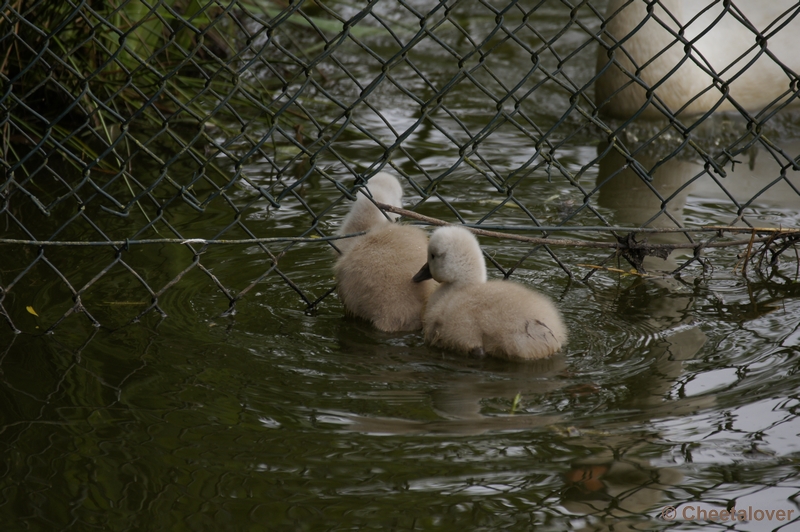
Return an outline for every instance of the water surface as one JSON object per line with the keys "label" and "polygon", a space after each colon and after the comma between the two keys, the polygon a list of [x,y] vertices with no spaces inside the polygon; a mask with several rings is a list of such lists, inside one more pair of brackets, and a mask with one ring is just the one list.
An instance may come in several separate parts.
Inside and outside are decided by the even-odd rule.
{"label": "water surface", "polygon": [[[512,279],[553,297],[563,311],[571,338],[564,351],[545,361],[527,364],[469,359],[425,346],[420,333],[386,334],[346,317],[332,290],[332,249],[325,243],[211,246],[196,258],[190,247],[175,245],[132,246],[118,256],[110,249],[4,247],[1,273],[4,285],[19,279],[2,303],[22,335],[0,328],[0,439],[5,459],[0,470],[0,520],[13,530],[346,530],[379,529],[647,530],[676,529],[793,530],[800,520],[799,295],[794,254],[786,253],[778,269],[734,269],[741,247],[709,252],[706,272],[698,263],[675,277],[643,277],[602,272],[583,282],[591,264],[631,269],[602,250],[537,247],[484,238],[492,278],[513,270]],[[724,178],[711,175],[692,151],[662,161],[681,141],[668,135],[635,155],[644,169],[656,168],[646,184],[613,152],[602,158],[604,138],[569,110],[569,93],[542,72],[558,69],[559,58],[587,40],[586,32],[574,24],[540,57],[542,66],[523,81],[498,121],[497,95],[519,83],[532,68],[530,53],[499,37],[486,63],[444,96],[443,105],[422,120],[408,92],[425,101],[460,73],[455,57],[475,48],[454,23],[446,22],[412,52],[354,113],[353,120],[376,138],[349,127],[313,163],[277,140],[272,160],[249,159],[244,169],[250,179],[215,197],[214,177],[199,181],[190,161],[178,161],[171,173],[207,203],[202,213],[176,199],[162,224],[137,236],[199,238],[331,234],[350,205],[333,182],[351,187],[356,171],[374,170],[403,132],[412,128],[383,168],[403,175],[408,204],[445,220],[526,228],[537,224],[655,226],[734,224],[742,211],[752,224],[797,227],[799,206],[794,172],[759,196],[758,191],[781,175],[782,157],[757,146]],[[742,508],[793,511],[793,519],[718,524],[660,517],[665,506],[696,510]],[[381,73],[381,62],[364,60],[355,41],[339,56],[353,73],[328,89],[339,98],[352,98]],[[536,24],[541,35],[524,34],[532,48],[560,34],[570,9],[546,2],[533,21],[509,12],[504,24]],[[496,17],[483,8],[471,16],[456,9],[449,18],[491,49]],[[718,116],[696,135],[706,149],[735,140],[744,121]],[[89,207],[110,238],[129,238],[146,220],[135,208],[125,220]],[[796,113],[777,117],[768,134],[787,154],[797,155]],[[589,48],[566,63],[565,75],[579,88],[592,77],[595,53]],[[58,229],[58,216],[34,223],[35,207],[21,202],[14,214],[43,239]],[[101,275],[81,297],[98,328],[82,312],[69,313],[73,294],[62,278],[79,288]],[[676,251],[667,261],[647,259],[649,271],[672,271],[690,256]],[[60,238],[98,240],[91,225],[76,221]],[[400,48],[391,38],[376,36],[369,46],[387,59]],[[627,128],[630,147],[662,126],[644,124]],[[283,196],[279,210],[256,191],[257,185]],[[580,16],[590,30],[600,23],[585,8]],[[143,162],[138,171],[143,180],[160,169]],[[221,172],[234,171],[233,161],[218,157]],[[564,235],[595,240],[605,237],[572,231]],[[397,16],[381,2],[378,16]],[[66,314],[52,334],[40,335]]]}

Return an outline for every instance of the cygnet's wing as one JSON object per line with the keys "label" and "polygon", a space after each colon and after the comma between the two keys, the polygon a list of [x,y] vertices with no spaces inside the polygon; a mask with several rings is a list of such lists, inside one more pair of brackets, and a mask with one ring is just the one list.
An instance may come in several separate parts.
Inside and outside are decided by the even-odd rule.
{"label": "cygnet's wing", "polygon": [[551,355],[559,349],[566,340],[566,331],[559,312],[551,301],[545,296],[518,284],[504,281],[492,281],[484,285],[486,304],[484,308],[483,341],[485,352],[494,356],[516,360],[529,360],[543,358]]}

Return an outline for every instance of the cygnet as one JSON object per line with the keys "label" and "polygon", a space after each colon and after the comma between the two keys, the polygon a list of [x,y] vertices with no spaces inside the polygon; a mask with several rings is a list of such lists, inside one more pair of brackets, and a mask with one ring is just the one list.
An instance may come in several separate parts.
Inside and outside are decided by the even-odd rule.
{"label": "cygnet", "polygon": [[[370,321],[376,328],[389,332],[412,331],[422,328],[422,314],[426,300],[436,286],[416,283],[412,279],[419,264],[425,260],[428,239],[424,231],[416,227],[392,223],[398,216],[390,213],[391,221],[373,203],[364,191],[360,191],[355,203],[346,217],[338,233],[343,235],[367,230],[365,235],[336,241],[342,253],[334,265],[338,294],[348,314]],[[402,207],[402,188],[397,178],[390,174],[382,172],[370,178],[367,187],[374,201]]]}
{"label": "cygnet", "polygon": [[543,295],[512,282],[495,280],[487,282],[485,262],[477,240],[471,232],[460,226],[446,226],[438,229],[432,234],[428,247],[427,262],[412,279],[418,283],[433,278],[441,284],[430,297],[422,319],[425,341],[434,346],[478,356],[488,355],[500,358],[519,361],[539,359],[552,355],[566,342],[567,332],[559,312],[550,299]]}

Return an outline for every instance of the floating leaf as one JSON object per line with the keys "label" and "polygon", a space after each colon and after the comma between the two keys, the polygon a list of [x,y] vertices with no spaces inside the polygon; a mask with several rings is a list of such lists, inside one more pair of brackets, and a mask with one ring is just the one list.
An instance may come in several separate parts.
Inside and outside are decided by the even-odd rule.
{"label": "floating leaf", "polygon": [[521,398],[521,392],[518,392],[514,398],[512,403],[511,410],[510,414],[514,414],[516,410],[519,405]]}
{"label": "floating leaf", "polygon": [[31,314],[38,317],[38,314],[37,314],[32,306],[26,306],[26,310]]}

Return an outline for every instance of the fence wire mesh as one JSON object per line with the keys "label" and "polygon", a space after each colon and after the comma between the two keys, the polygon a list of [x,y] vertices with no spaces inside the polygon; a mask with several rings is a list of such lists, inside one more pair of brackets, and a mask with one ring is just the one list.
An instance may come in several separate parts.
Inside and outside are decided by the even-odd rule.
{"label": "fence wire mesh", "polygon": [[[160,304],[179,282],[201,282],[222,294],[231,310],[262,282],[298,294],[303,309],[313,310],[333,292],[332,282],[309,285],[298,271],[310,254],[293,259],[290,252],[308,246],[324,261],[348,201],[377,171],[388,170],[405,178],[411,210],[456,223],[556,240],[562,232],[578,243],[610,248],[588,270],[563,257],[570,242],[561,247],[532,239],[509,264],[493,261],[506,277],[532,256],[542,254],[568,276],[585,278],[615,256],[627,259],[641,274],[645,257],[683,248],[689,251],[672,270],[703,264],[705,248],[737,245],[762,271],[794,245],[796,224],[798,151],[789,139],[797,128],[789,108],[797,101],[796,37],[800,4],[780,1],[751,13],[727,1],[689,7],[674,1],[450,1],[348,2],[239,0],[231,2],[160,1],[60,2],[12,0],[3,4],[0,55],[3,169],[0,311],[12,330],[21,330],[27,307],[14,290],[55,280],[43,329],[51,330],[76,314],[96,325],[111,325],[95,301],[113,286],[120,301],[140,301],[121,321],[164,312]],[[245,283],[229,282],[215,270],[223,256],[244,251],[264,257]],[[646,229],[679,231],[660,247],[641,242]],[[688,193],[715,196],[713,216],[702,201],[686,210]]]}
{"label": "fence wire mesh", "polygon": [[[0,130],[3,178],[0,184],[0,312],[10,331],[43,332],[87,323],[112,328],[183,306],[192,310],[214,297],[231,313],[242,300],[273,296],[271,304],[310,312],[332,298],[334,280],[327,274],[340,223],[354,195],[379,171],[390,171],[403,179],[408,220],[434,224],[441,220],[507,235],[514,246],[488,246],[487,259],[507,278],[529,263],[571,278],[588,279],[598,270],[701,272],[714,263],[752,275],[795,277],[799,262],[794,257],[800,207],[798,94],[800,2],[762,2],[757,10],[735,2],[623,1],[335,1],[9,0],[0,9]],[[119,473],[119,490],[99,495],[149,525],[148,514],[182,505],[195,529],[226,519],[225,511],[210,518],[208,508],[242,509],[255,526],[281,514],[299,523],[307,515],[335,516],[361,526],[357,512],[345,513],[336,499],[300,498],[294,489],[298,471],[337,495],[343,493],[329,469],[332,460],[353,455],[350,447],[303,448],[259,435],[257,440],[197,414],[193,386],[205,397],[210,359],[194,361],[175,389],[143,386],[130,394],[164,393],[177,402],[161,410],[143,442],[121,433],[107,440],[150,469],[136,448],[154,441],[157,452],[197,463],[197,486],[207,479],[213,495],[172,476],[153,474],[154,487],[143,487],[138,471],[99,448],[96,470],[77,458],[84,436],[143,422],[119,399],[134,376],[155,374],[154,360],[166,359],[158,369],[186,365],[171,349],[132,345],[111,364],[82,345],[43,350],[39,338],[10,334],[26,357],[0,351],[0,379],[11,404],[25,404],[3,422],[9,451],[4,498],[25,523],[51,522],[53,472],[73,480],[75,490],[91,484],[92,476]],[[441,506],[441,515],[464,515],[486,528],[550,524],[551,528],[684,529],[684,522],[652,524],[652,510],[661,500],[729,502],[734,478],[739,499],[770,500],[778,490],[793,502],[800,490],[796,460],[782,454],[769,472],[736,454],[729,465],[699,468],[685,480],[672,463],[702,463],[699,441],[715,446],[714,435],[751,442],[755,457],[765,436],[791,439],[797,399],[786,384],[792,375],[768,362],[724,366],[733,375],[769,374],[749,389],[757,399],[778,379],[779,404],[741,429],[733,404],[722,404],[720,417],[680,445],[664,436],[584,434],[570,444],[577,456],[598,448],[596,456],[557,467],[535,459],[528,432],[510,432],[507,441],[525,452],[515,464],[526,476],[495,476],[496,440],[474,445],[475,461]],[[347,473],[359,487],[346,496],[403,512],[399,526],[432,522],[432,510],[392,490],[413,483],[393,453],[398,440],[374,438]],[[260,463],[264,449],[298,462],[298,469],[269,470],[276,480],[254,510],[229,493],[250,485],[261,472],[207,467],[208,448],[194,443],[213,438],[240,463]],[[752,284],[760,305],[725,302],[703,310],[750,318],[785,302],[772,283]],[[123,529],[132,524],[103,505],[70,504],[66,522]],[[232,396],[271,377],[291,383],[289,370],[277,365],[258,370],[246,358],[230,387]],[[415,461],[428,453],[431,472],[448,465],[451,451],[432,438],[413,444]],[[184,448],[162,450],[155,434],[185,410]],[[319,413],[288,385],[278,391],[259,389],[266,401],[303,406],[316,421]],[[507,502],[484,496],[503,490],[523,493],[512,516]],[[377,401],[357,381],[345,400]],[[579,386],[565,401],[571,411],[585,397]],[[78,440],[51,427],[72,423]],[[124,340],[114,336],[97,351],[110,351]],[[71,388],[85,392],[87,399],[72,404]],[[705,522],[704,528],[731,529],[727,523]],[[39,392],[17,387],[23,382],[37,382]],[[684,361],[665,347],[670,364]],[[48,307],[31,304],[35,290]],[[366,459],[387,471],[361,467]],[[644,458],[668,456],[656,466]],[[314,438],[339,437],[319,430]],[[778,527],[797,527],[797,517]]]}

